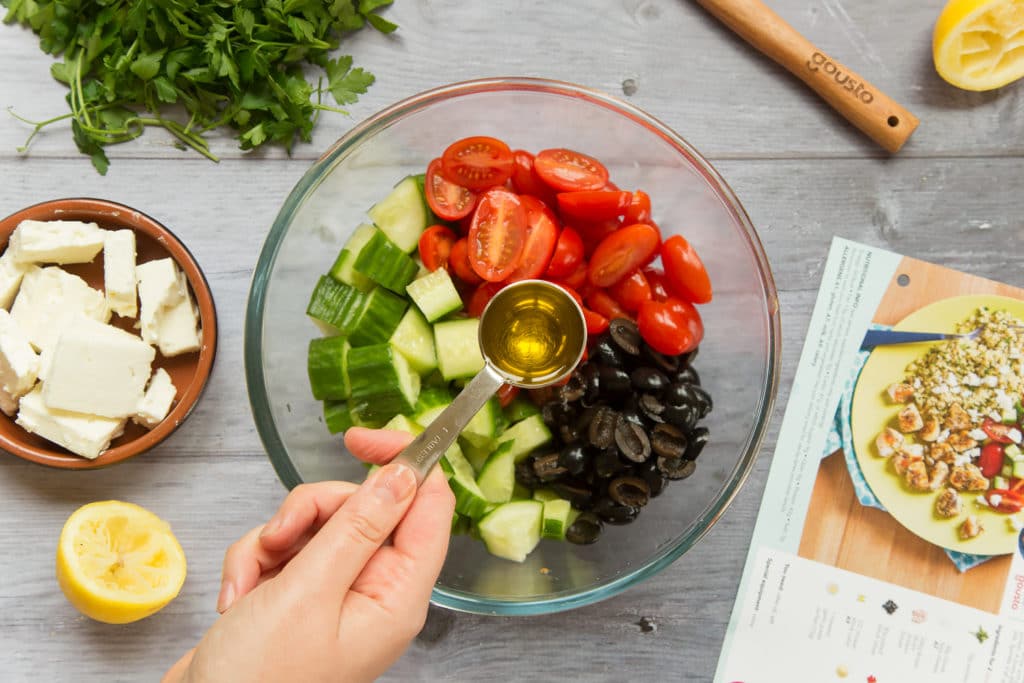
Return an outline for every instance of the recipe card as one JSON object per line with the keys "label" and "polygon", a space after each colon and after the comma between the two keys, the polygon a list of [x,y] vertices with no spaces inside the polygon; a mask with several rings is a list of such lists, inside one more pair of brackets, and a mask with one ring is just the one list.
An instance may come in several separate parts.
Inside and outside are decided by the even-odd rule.
{"label": "recipe card", "polygon": [[801,681],[1020,683],[1024,674],[1024,290],[837,238],[832,245],[787,407],[715,680],[724,683]]}

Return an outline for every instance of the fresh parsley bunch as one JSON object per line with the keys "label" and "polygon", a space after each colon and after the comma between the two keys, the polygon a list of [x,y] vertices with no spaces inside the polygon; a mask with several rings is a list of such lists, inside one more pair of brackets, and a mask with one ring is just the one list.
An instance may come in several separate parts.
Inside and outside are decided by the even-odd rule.
{"label": "fresh parsley bunch", "polygon": [[[320,110],[348,113],[321,101],[328,91],[338,105],[352,104],[374,82],[374,75],[353,66],[350,55],[329,59],[329,52],[338,47],[342,36],[367,24],[382,32],[390,33],[398,27],[374,12],[393,0],[0,0],[8,9],[3,22],[25,24],[38,34],[43,51],[63,58],[50,67],[53,77],[69,86],[68,101],[70,113],[40,122],[26,121],[35,127],[21,152],[44,126],[69,118],[78,150],[90,156],[97,171],[105,175],[109,162],[103,147],[137,138],[149,126],[164,127],[183,144],[216,161],[204,136],[208,131],[227,125],[237,130],[241,149],[253,149],[269,142],[280,144],[290,151],[296,139],[308,142]],[[324,69],[314,86],[303,73],[304,62]]]}

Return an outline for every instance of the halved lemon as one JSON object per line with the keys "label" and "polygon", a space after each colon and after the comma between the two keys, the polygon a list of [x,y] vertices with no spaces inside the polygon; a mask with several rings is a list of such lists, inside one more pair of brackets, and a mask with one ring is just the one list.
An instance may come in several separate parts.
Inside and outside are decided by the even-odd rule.
{"label": "halved lemon", "polygon": [[59,584],[67,599],[83,614],[98,621],[117,624],[133,622],[157,612],[178,595],[186,576],[186,560],[183,550],[166,522],[141,506],[119,501],[105,501],[85,505],[74,512],[65,523],[59,539],[56,561],[56,571]]}
{"label": "halved lemon", "polygon": [[943,79],[957,87],[974,91],[984,91],[1001,87],[1024,76],[1024,0],[950,0],[943,10],[936,24],[933,37],[933,56],[936,70]]}

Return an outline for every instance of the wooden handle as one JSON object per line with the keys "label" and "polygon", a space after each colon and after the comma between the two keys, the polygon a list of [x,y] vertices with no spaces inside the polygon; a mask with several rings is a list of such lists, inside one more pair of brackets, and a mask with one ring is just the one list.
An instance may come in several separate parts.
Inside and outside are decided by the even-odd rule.
{"label": "wooden handle", "polygon": [[889,152],[897,152],[920,123],[917,118],[862,77],[822,51],[809,41],[759,0],[695,0],[702,6],[745,40],[799,78],[854,125]]}

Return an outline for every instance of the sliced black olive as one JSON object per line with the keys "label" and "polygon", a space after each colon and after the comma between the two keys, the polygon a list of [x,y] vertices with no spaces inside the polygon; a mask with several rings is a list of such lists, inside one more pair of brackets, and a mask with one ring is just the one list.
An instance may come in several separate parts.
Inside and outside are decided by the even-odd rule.
{"label": "sliced black olive", "polygon": [[593,419],[599,408],[598,406],[588,406],[581,411],[578,415],[575,424],[582,434],[586,434]]}
{"label": "sliced black olive", "polygon": [[663,456],[659,456],[657,460],[657,467],[664,477],[670,480],[679,480],[687,478],[695,472],[696,464],[694,461],[679,457],[675,458],[667,458]]}
{"label": "sliced black olive", "polygon": [[612,340],[610,336],[601,336],[588,355],[591,359],[599,364],[614,367],[620,367],[624,365],[624,353]]}
{"label": "sliced black olive", "polygon": [[643,462],[651,455],[651,444],[645,431],[641,426],[627,420],[619,414],[615,427],[614,438],[620,453],[629,461],[637,463]]}
{"label": "sliced black olive", "polygon": [[713,403],[710,394],[700,386],[695,385],[691,385],[691,391],[698,407],[701,419],[707,416],[713,409]]}
{"label": "sliced black olive", "polygon": [[651,448],[657,456],[669,458],[679,458],[684,456],[688,446],[688,440],[684,432],[676,426],[669,424],[660,424],[653,429],[650,436]]}
{"label": "sliced black olive", "polygon": [[697,423],[699,418],[699,413],[697,408],[691,404],[686,404],[677,406],[668,404],[662,414],[665,421],[680,428],[684,431],[691,431]]}
{"label": "sliced black olive", "polygon": [[612,524],[626,524],[631,522],[635,519],[639,512],[639,508],[631,506],[621,505],[609,498],[602,498],[593,506],[593,512],[605,522]]}
{"label": "sliced black olive", "polygon": [[657,496],[665,489],[666,481],[657,466],[656,461],[653,460],[639,467],[638,474],[647,484],[652,498]]}
{"label": "sliced black olive", "polygon": [[656,393],[661,392],[669,383],[668,377],[662,372],[654,368],[648,367],[641,367],[636,369],[631,373],[630,378],[632,386],[638,391]]}
{"label": "sliced black olive", "polygon": [[651,421],[658,423],[664,422],[664,418],[661,415],[666,407],[658,397],[652,394],[642,394],[638,401],[641,414]]}
{"label": "sliced black olive", "polygon": [[533,458],[531,457],[523,460],[515,465],[515,476],[516,482],[528,488],[533,489],[539,488],[542,484],[535,472],[533,466]]}
{"label": "sliced black olive", "polygon": [[599,374],[599,379],[603,398],[608,399],[612,399],[623,396],[630,391],[631,384],[630,375],[625,371],[621,369],[606,366],[601,368]]}
{"label": "sliced black olive", "polygon": [[673,406],[691,405],[696,403],[695,397],[691,389],[691,385],[685,382],[679,381],[677,379],[664,389],[663,396],[666,403]]}
{"label": "sliced black olive", "polygon": [[642,339],[636,324],[631,320],[624,318],[614,318],[609,325],[609,333],[612,340],[619,349],[632,356],[637,356],[640,352],[642,345]]}
{"label": "sliced black olive", "polygon": [[663,354],[657,351],[645,344],[644,351],[644,356],[652,362],[655,366],[668,373],[673,373],[679,368],[679,357]]}
{"label": "sliced black olive", "polygon": [[680,368],[691,365],[695,361],[698,356],[699,350],[699,346],[690,351],[685,353],[680,356]]}
{"label": "sliced black olive", "polygon": [[571,480],[554,482],[551,486],[552,490],[561,497],[570,501],[571,505],[576,508],[583,510],[588,509],[592,506],[593,500],[593,490],[583,482],[572,479]]}
{"label": "sliced black olive", "polygon": [[584,383],[584,395],[581,400],[581,405],[587,407],[596,404],[601,396],[600,370],[599,366],[588,362],[582,369],[581,372]]}
{"label": "sliced black olive", "polygon": [[571,422],[567,424],[563,424],[558,427],[558,433],[563,443],[571,443],[581,438],[582,432],[580,428],[576,422]]}
{"label": "sliced black olive", "polygon": [[584,472],[589,458],[586,452],[584,445],[580,443],[571,443],[562,449],[559,453],[558,464],[572,475],[578,475]]}
{"label": "sliced black olive", "polygon": [[[699,375],[696,369],[687,363],[689,362],[684,362],[684,366],[673,376],[673,382],[686,384],[699,385],[701,384]],[[693,351],[692,354],[696,355],[696,351]]]}
{"label": "sliced black olive", "polygon": [[576,519],[566,530],[565,538],[568,542],[581,545],[593,544],[600,536],[603,526],[601,521],[595,514],[588,512],[583,512]]}
{"label": "sliced black olive", "polygon": [[683,457],[691,461],[696,460],[701,453],[709,439],[709,432],[707,428],[702,427],[698,427],[689,434],[689,444]]}
{"label": "sliced black olive", "polygon": [[607,448],[611,446],[615,443],[615,427],[618,417],[617,412],[606,406],[600,406],[596,412],[588,428],[588,434],[589,442],[594,446],[601,449]]}
{"label": "sliced black olive", "polygon": [[560,464],[558,452],[536,456],[533,462],[533,469],[538,479],[543,482],[549,482],[557,480],[567,473],[567,469]]}
{"label": "sliced black olive", "polygon": [[650,487],[644,479],[634,476],[624,476],[612,480],[608,486],[608,495],[612,500],[620,505],[631,507],[642,507],[647,504],[650,498]]}
{"label": "sliced black olive", "polygon": [[543,405],[541,409],[541,416],[546,425],[550,428],[555,428],[559,425],[565,423],[569,416],[573,414],[573,408],[568,404],[562,401],[551,401]]}
{"label": "sliced black olive", "polygon": [[586,388],[586,383],[584,374],[579,370],[573,372],[567,383],[558,388],[558,394],[563,401],[569,402],[578,401],[584,396]]}
{"label": "sliced black olive", "polygon": [[633,406],[624,408],[620,413],[624,419],[641,427],[646,427],[643,417],[640,413],[634,401]]}
{"label": "sliced black olive", "polygon": [[593,458],[594,465],[593,470],[596,477],[606,479],[615,476],[624,470],[626,466],[620,457],[617,448],[610,448],[599,451]]}

